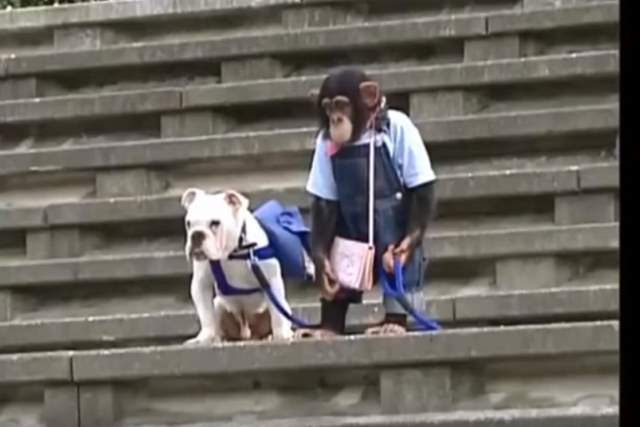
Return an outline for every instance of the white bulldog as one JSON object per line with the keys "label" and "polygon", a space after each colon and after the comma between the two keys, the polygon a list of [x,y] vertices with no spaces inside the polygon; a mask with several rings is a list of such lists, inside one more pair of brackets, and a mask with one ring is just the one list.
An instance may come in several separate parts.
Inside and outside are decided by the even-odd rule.
{"label": "white bulldog", "polygon": [[[276,340],[290,340],[293,335],[291,323],[276,310],[263,291],[241,295],[224,295],[212,272],[210,261],[220,261],[220,265],[228,283],[239,290],[260,288],[247,259],[228,259],[230,254],[237,250],[244,224],[243,246],[254,242],[256,250],[268,245],[268,236],[248,209],[249,201],[239,193],[231,190],[216,194],[209,194],[200,189],[190,188],[182,194],[181,203],[186,210],[185,225],[187,234],[185,251],[188,259],[192,262],[193,271],[190,292],[200,323],[200,332],[184,344],[207,344],[224,340],[239,340],[272,338]],[[290,307],[287,302],[280,264],[275,257],[257,261],[281,305],[290,313]]]}

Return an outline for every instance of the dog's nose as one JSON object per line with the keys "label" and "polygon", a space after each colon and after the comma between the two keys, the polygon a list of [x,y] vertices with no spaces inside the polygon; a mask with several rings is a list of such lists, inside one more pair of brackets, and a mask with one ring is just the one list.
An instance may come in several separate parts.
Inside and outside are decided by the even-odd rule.
{"label": "dog's nose", "polygon": [[205,238],[205,236],[204,232],[200,231],[194,231],[191,235],[191,240],[193,245],[201,245]]}

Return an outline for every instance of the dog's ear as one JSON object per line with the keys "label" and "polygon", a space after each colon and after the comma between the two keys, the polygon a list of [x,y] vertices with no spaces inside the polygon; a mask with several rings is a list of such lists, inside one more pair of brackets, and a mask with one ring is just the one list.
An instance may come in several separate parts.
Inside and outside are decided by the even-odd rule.
{"label": "dog's ear", "polygon": [[224,199],[226,203],[233,208],[234,212],[237,212],[242,209],[248,209],[249,205],[249,201],[246,197],[239,193],[233,190],[226,190],[224,193]]}
{"label": "dog's ear", "polygon": [[202,190],[195,188],[188,188],[183,194],[181,198],[181,204],[186,211],[196,198],[206,193]]}
{"label": "dog's ear", "polygon": [[309,91],[307,95],[309,100],[314,106],[317,104],[320,91],[317,89],[313,89]]}

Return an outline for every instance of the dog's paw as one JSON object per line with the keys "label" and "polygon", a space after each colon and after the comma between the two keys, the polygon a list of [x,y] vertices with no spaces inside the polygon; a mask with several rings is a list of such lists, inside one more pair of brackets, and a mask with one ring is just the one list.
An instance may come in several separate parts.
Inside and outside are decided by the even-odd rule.
{"label": "dog's paw", "polygon": [[270,340],[275,341],[289,341],[293,340],[294,336],[294,334],[291,328],[281,328],[283,329],[273,331],[272,335],[270,335]]}
{"label": "dog's paw", "polygon": [[208,345],[215,344],[221,342],[221,338],[216,334],[207,332],[205,333],[201,332],[196,336],[184,342],[183,345],[190,346],[195,346]]}

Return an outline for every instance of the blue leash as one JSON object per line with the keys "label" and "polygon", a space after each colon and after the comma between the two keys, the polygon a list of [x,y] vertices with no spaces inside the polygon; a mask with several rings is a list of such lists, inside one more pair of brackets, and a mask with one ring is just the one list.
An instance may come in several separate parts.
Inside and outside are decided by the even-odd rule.
{"label": "blue leash", "polygon": [[[400,304],[417,322],[421,327],[421,329],[427,331],[440,330],[441,328],[437,322],[419,313],[408,303],[403,283],[403,274],[402,267],[397,259],[394,262],[394,282],[398,289],[394,289],[389,283],[383,268],[381,271],[381,281],[385,294],[396,299]],[[282,315],[299,328],[313,329],[317,329],[319,325],[312,325],[294,315],[286,310],[275,295],[256,258],[252,249],[249,252],[249,259],[252,271],[258,282],[268,298],[278,311]]]}
{"label": "blue leash", "polygon": [[249,252],[249,259],[252,271],[258,282],[268,298],[278,311],[282,315],[299,328],[316,329],[320,326],[317,325],[312,325],[290,313],[283,307],[281,303],[275,295],[268,281],[259,265],[252,249]]}
{"label": "blue leash", "polygon": [[381,268],[380,280],[384,290],[385,295],[396,299],[401,306],[413,317],[420,326],[422,330],[428,331],[441,330],[441,326],[434,320],[417,312],[415,308],[409,304],[406,298],[406,292],[404,288],[404,284],[402,266],[398,259],[394,259],[394,276],[395,288],[389,284],[386,272]]}

